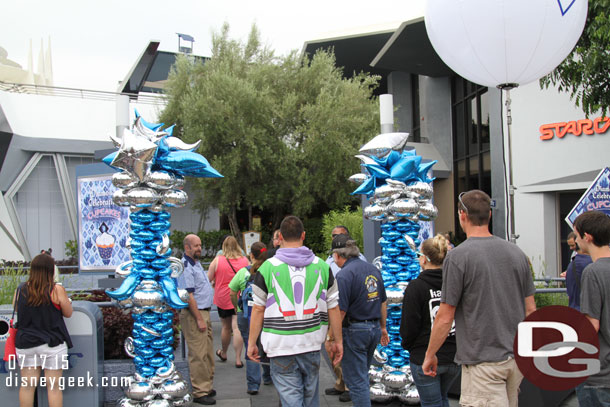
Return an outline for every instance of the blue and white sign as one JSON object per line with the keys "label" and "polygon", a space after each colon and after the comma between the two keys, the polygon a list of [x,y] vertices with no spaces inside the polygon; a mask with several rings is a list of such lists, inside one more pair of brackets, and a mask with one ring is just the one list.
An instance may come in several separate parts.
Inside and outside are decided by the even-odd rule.
{"label": "blue and white sign", "polygon": [[434,236],[434,222],[430,221],[421,221],[417,223],[419,223],[420,227],[418,238],[421,242],[422,242]]}
{"label": "blue and white sign", "polygon": [[565,219],[572,229],[573,227],[573,222],[581,213],[594,210],[598,210],[603,212],[610,216],[610,169],[607,167],[601,171],[588,189],[583,195]]}
{"label": "blue and white sign", "polygon": [[79,265],[81,271],[97,271],[114,270],[117,266],[130,258],[130,251],[125,247],[129,232],[129,209],[125,207],[120,207],[114,204],[112,198],[113,193],[116,189],[112,182],[112,175],[90,177],[79,177],[77,181],[78,185],[79,239]]}

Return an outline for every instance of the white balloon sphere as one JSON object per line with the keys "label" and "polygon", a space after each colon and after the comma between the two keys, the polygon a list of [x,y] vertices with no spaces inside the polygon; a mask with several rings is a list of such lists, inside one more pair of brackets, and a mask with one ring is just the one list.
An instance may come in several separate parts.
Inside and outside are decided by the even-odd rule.
{"label": "white balloon sphere", "polygon": [[491,87],[507,84],[525,84],[536,80],[548,74],[566,58],[578,41],[585,25],[588,4],[587,0],[451,0],[428,0],[425,13],[425,25],[430,40],[434,48],[444,62],[459,75],[472,82]]}

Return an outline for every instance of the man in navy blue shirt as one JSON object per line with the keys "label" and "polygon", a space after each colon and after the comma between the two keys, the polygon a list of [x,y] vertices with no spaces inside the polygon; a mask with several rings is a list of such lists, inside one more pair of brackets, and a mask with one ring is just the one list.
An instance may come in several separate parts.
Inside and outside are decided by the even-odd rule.
{"label": "man in navy blue shirt", "polygon": [[[339,400],[343,402],[351,401],[348,388],[345,384],[343,377],[341,362],[332,367],[336,376],[336,380],[333,387],[325,389],[325,395],[340,395]],[[341,234],[348,235],[349,237],[349,231],[347,227],[343,225],[336,225],[331,232],[331,241],[337,236]],[[326,262],[330,267],[332,273],[335,279],[341,269],[335,262],[332,253],[327,258]],[[326,346],[332,346],[332,340],[327,340]],[[359,258],[364,261],[368,260],[360,253]],[[332,339],[332,335],[329,335],[327,339]]]}
{"label": "man in navy blue shirt", "polygon": [[337,280],[339,287],[339,305],[343,321],[343,340],[344,354],[342,362],[344,379],[349,389],[349,394],[354,406],[371,406],[370,398],[368,372],[377,344],[387,345],[389,339],[386,327],[386,295],[381,275],[378,269],[369,263],[359,259],[360,252],[355,241],[345,234],[334,236],[332,243],[332,255],[336,264],[341,268],[341,272],[337,274]]}

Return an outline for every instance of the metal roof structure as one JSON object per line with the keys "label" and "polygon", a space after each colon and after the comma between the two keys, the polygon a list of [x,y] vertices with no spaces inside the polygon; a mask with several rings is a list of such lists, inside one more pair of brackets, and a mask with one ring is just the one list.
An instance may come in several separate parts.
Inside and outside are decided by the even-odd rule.
{"label": "metal roof structure", "polygon": [[[179,53],[158,50],[161,41],[151,40],[147,46],[139,57],[117,89],[118,93],[130,94],[136,96],[141,92],[148,93],[163,93],[170,71],[176,60]],[[199,56],[189,55],[189,57],[203,63],[210,58]]]}

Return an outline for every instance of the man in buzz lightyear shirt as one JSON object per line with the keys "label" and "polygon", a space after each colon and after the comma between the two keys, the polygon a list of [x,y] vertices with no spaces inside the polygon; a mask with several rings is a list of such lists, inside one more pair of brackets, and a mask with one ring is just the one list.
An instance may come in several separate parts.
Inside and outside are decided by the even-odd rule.
{"label": "man in buzz lightyear shirt", "polygon": [[259,360],[256,340],[260,333],[262,346],[270,358],[272,379],[284,406],[310,406],[315,407],[319,405],[319,391],[318,384],[321,346],[325,340],[329,326],[335,338],[335,364],[340,361],[343,353],[342,342],[341,317],[338,305],[339,294],[337,284],[326,263],[303,245],[305,233],[301,220],[294,216],[287,216],[280,225],[281,245],[274,257],[266,261],[259,269],[253,284],[253,295],[254,305],[252,309],[248,355],[252,360]]}

